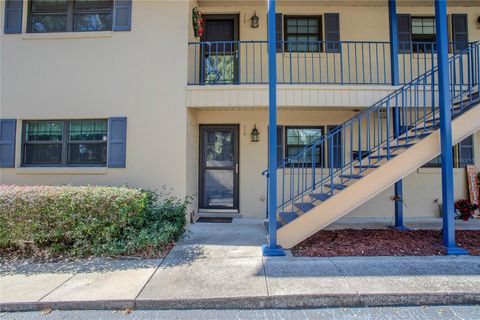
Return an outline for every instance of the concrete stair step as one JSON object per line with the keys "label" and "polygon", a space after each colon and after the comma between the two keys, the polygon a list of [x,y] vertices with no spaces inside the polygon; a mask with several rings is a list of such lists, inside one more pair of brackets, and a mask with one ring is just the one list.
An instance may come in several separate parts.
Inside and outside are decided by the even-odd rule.
{"label": "concrete stair step", "polygon": [[409,140],[412,140],[425,137],[431,134],[433,132],[429,131],[424,131],[422,132],[417,134],[411,135],[406,136],[398,138],[399,141],[403,141],[407,139],[407,136]]}
{"label": "concrete stair step", "polygon": [[307,202],[300,203],[302,202],[298,203],[295,203],[294,206],[303,212],[306,212],[314,208],[316,206],[311,203]]}
{"label": "concrete stair step", "polygon": [[327,184],[324,186],[330,189],[331,188],[338,190],[343,190],[348,186],[341,184],[337,184],[329,185],[331,184]]}
{"label": "concrete stair step", "polygon": [[330,193],[313,193],[309,196],[318,201],[322,201],[322,202],[327,200],[328,199],[332,196]]}
{"label": "concrete stair step", "polygon": [[[394,149],[409,148],[414,145],[416,144],[414,143],[403,143],[405,144],[396,145],[392,145],[391,144],[390,149]],[[383,149],[387,150],[387,147],[383,147]]]}
{"label": "concrete stair step", "polygon": [[355,168],[360,169],[364,169],[379,168],[379,165],[356,165]]}
{"label": "concrete stair step", "polygon": [[346,175],[341,175],[338,177],[345,179],[354,179],[358,180],[364,177],[362,175],[358,175],[352,174],[353,175],[344,174]]}
{"label": "concrete stair step", "polygon": [[295,212],[280,212],[279,214],[281,221],[282,219],[283,224],[287,224],[299,217],[299,215]]}

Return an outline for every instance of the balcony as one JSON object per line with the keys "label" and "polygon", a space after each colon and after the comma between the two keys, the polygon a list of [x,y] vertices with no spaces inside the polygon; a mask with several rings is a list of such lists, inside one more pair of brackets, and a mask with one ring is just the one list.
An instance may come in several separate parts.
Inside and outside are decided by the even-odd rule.
{"label": "balcony", "polygon": [[[342,41],[334,42],[278,41],[277,46],[277,78],[279,107],[362,107],[369,105],[396,89],[391,84],[390,43],[385,41]],[[266,107],[268,103],[267,85],[268,81],[268,58],[267,41],[217,41],[213,42],[192,42],[188,44],[188,72],[187,105],[191,107]],[[436,63],[435,44],[430,42],[399,43],[398,63],[400,84],[406,84],[434,67]],[[451,43],[450,48],[451,52],[458,52],[469,44]]]}
{"label": "balcony", "polygon": [[[312,42],[300,41],[296,42],[288,41],[277,42],[277,74],[278,84],[316,85],[320,84],[339,85],[387,85],[391,84],[390,71],[391,66],[390,57],[390,43],[379,41],[346,41],[330,42],[324,41]],[[189,64],[188,85],[259,85],[268,83],[268,58],[267,41],[216,41],[214,42],[192,42],[188,43],[189,57]],[[432,68],[435,61],[435,44],[430,42],[399,43],[399,54],[400,84],[405,84]],[[460,48],[465,46],[451,44],[451,48]]]}

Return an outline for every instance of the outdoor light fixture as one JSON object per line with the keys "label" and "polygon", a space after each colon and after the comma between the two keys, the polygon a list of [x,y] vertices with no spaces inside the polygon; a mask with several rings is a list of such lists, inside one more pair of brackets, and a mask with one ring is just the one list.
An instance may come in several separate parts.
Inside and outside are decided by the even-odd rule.
{"label": "outdoor light fixture", "polygon": [[251,27],[254,28],[258,28],[259,26],[259,18],[256,14],[256,11],[254,11],[254,15],[251,18]]}
{"label": "outdoor light fixture", "polygon": [[254,125],[254,127],[251,132],[251,142],[259,142],[259,136],[260,134],[257,128],[256,129],[256,125]]}

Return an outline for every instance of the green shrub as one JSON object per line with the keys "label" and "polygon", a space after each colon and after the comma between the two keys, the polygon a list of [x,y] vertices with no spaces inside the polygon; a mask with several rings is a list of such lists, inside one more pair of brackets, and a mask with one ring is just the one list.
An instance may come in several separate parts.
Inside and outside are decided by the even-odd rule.
{"label": "green shrub", "polygon": [[124,187],[111,187],[89,186],[82,187],[66,186],[4,186],[0,187],[0,248],[4,250],[15,250],[26,245],[45,252],[75,256],[104,255],[127,255],[143,253],[152,253],[167,246],[179,238],[185,227],[188,201],[166,196],[159,196],[155,192]]}

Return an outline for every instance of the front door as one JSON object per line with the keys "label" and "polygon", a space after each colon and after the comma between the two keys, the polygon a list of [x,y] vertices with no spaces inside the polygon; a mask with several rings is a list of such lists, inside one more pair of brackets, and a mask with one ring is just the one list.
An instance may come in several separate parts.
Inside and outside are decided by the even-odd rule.
{"label": "front door", "polygon": [[200,128],[200,165],[199,198],[199,209],[217,209],[238,210],[238,196],[239,154],[239,129],[237,125],[202,125]]}
{"label": "front door", "polygon": [[238,15],[223,15],[204,15],[204,34],[201,39],[202,43],[201,47],[202,55],[202,60],[199,66],[202,68],[201,77],[202,84],[232,84],[237,83],[238,43]]}

